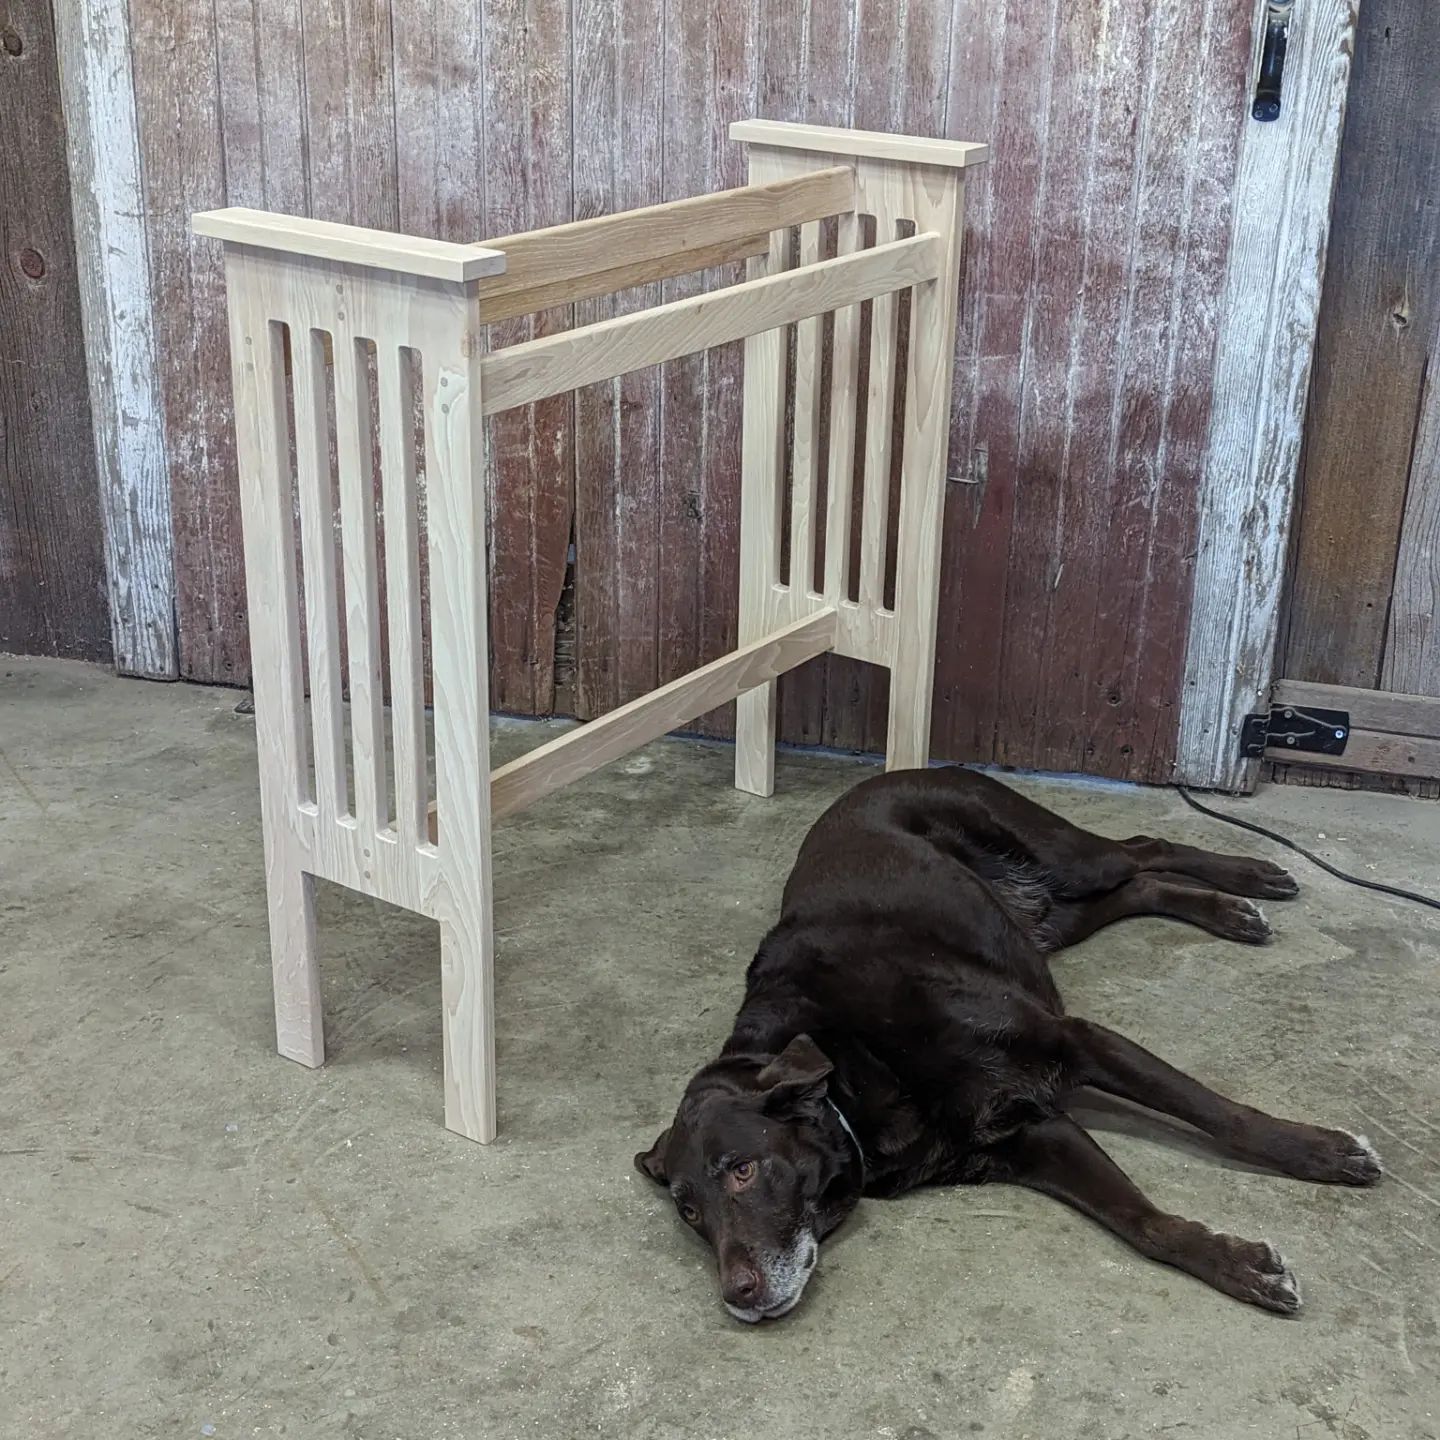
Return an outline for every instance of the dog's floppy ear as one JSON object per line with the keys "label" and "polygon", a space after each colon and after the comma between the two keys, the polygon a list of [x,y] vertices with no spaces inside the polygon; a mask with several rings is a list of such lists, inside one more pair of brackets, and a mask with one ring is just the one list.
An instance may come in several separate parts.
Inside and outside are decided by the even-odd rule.
{"label": "dog's floppy ear", "polygon": [[797,1106],[806,1102],[818,1101],[824,1093],[825,1081],[834,1068],[832,1063],[807,1034],[802,1033],[793,1038],[782,1051],[759,1072],[756,1083],[766,1094],[766,1108],[773,1110]]}
{"label": "dog's floppy ear", "polygon": [[668,1184],[668,1175],[665,1168],[664,1158],[672,1130],[668,1127],[660,1135],[649,1151],[637,1153],[634,1158],[636,1168],[651,1179],[662,1186]]}

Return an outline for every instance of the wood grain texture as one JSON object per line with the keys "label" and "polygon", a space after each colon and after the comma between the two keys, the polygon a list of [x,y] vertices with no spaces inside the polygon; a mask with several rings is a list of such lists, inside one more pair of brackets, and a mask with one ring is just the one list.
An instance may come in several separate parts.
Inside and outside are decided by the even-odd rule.
{"label": "wood grain texture", "polygon": [[108,661],[112,653],[81,317],[56,45],[48,0],[5,0],[0,9],[0,133],[5,137],[0,149],[0,650]]}
{"label": "wood grain texture", "polygon": [[[579,391],[576,395],[574,569],[577,639],[576,713],[592,719],[658,684],[658,572],[660,372],[646,369]],[[662,139],[665,0],[575,0],[574,104],[588,121],[573,134],[572,167],[575,213],[577,220],[660,202],[663,196]],[[576,322],[584,325],[659,303],[659,279],[626,292],[583,301],[575,307]]]}
{"label": "wood grain texture", "polygon": [[662,305],[642,313],[617,317],[505,348],[484,361],[486,414],[496,413],[651,365],[705,351],[827,311],[853,304],[934,278],[945,251],[940,236],[927,232],[853,255],[840,257]]}
{"label": "wood grain texture", "polygon": [[1440,100],[1436,87],[1434,57],[1440,49],[1440,8],[1420,0],[1376,0],[1363,6],[1356,38],[1351,100],[1346,118],[1311,393],[1282,673],[1292,678],[1360,686],[1381,684],[1389,607],[1422,391],[1440,316]]}
{"label": "wood grain texture", "polygon": [[[1354,14],[1350,0],[1326,0],[1298,11],[1291,28],[1286,68],[1286,101],[1278,122],[1247,125],[1241,147],[1212,406],[1200,507],[1194,593],[1213,599],[1191,611],[1176,779],[1223,790],[1253,788],[1258,766],[1239,757],[1238,738],[1244,715],[1264,703],[1271,678],[1286,549],[1327,244],[1330,200],[1349,77]],[[1256,294],[1269,294],[1268,304],[1256,304]]]}
{"label": "wood grain texture", "polygon": [[155,349],[163,408],[175,563],[175,602],[179,672],[184,678],[223,683],[248,683],[250,668],[233,412],[227,396],[229,382],[221,247],[189,233],[189,215],[225,204],[226,160],[219,86],[216,11],[179,0],[133,0],[130,9],[134,85],[154,313]]}
{"label": "wood grain texture", "polygon": [[[1234,23],[1215,6],[1157,12],[1140,0],[1023,9],[911,0],[901,9],[842,0],[715,6],[703,0],[429,0],[412,7],[362,0],[217,0],[211,76],[179,74],[166,36],[142,65],[148,133],[161,134],[155,54],[169,55],[168,94],[189,136],[190,168],[205,173],[218,74],[225,187],[206,203],[257,204],[465,243],[743,184],[744,147],[728,139],[729,123],[754,116],[989,143],[994,159],[970,186],[945,512],[935,754],[1163,779],[1169,772],[1196,531],[1197,447],[1205,442],[1222,276],[1230,249],[1228,198],[1245,110],[1251,22]],[[600,385],[491,424],[492,679],[499,707],[543,713],[555,703],[556,620],[573,541],[578,710],[595,715],[734,647],[736,632],[741,360],[739,344]],[[181,477],[203,469],[207,499],[182,477],[176,505],[182,626],[204,675],[239,675],[243,612],[230,583],[238,557],[223,443],[209,429],[224,388],[209,382],[166,391]],[[883,749],[887,716],[886,679],[837,654],[800,669],[781,685],[781,738]],[[176,376],[224,370],[195,355],[211,294],[160,220],[151,226]],[[671,278],[494,329],[495,348],[733,281],[741,272],[733,261],[712,272]],[[830,449],[847,444],[842,429],[818,466],[817,503],[828,494]],[[714,734],[733,723],[725,710],[699,723]],[[830,367],[835,325],[826,323],[821,364]],[[157,171],[170,188],[177,162],[160,155]],[[223,599],[201,606],[209,576]]]}
{"label": "wood grain texture", "polygon": [[[1425,779],[1440,779],[1440,739],[1398,735],[1355,728],[1351,730],[1344,755],[1311,754],[1305,757],[1306,765],[1318,768],[1415,777]],[[1263,755],[1267,761],[1284,763],[1292,760],[1292,754],[1282,747],[1268,747]]]}
{"label": "wood grain texture", "polygon": [[1411,458],[1405,508],[1402,517],[1381,682],[1384,689],[1440,696],[1440,549],[1440,324],[1437,320]]}
{"label": "wood grain texture", "polygon": [[1281,679],[1273,687],[1272,704],[1310,706],[1348,711],[1352,725],[1363,729],[1405,735],[1440,738],[1440,698],[1435,697]]}
{"label": "wood grain texture", "polygon": [[69,165],[87,374],[99,485],[114,662],[119,672],[157,679],[175,678],[178,667],[175,622],[175,585],[168,468],[153,321],[154,297],[151,288],[126,0],[94,0],[92,4],[54,6]]}
{"label": "wood grain texture", "polygon": [[[574,399],[561,395],[492,420],[489,433],[491,699],[498,710],[547,714],[553,706],[556,615],[565,580],[574,506]],[[570,0],[486,0],[484,7],[484,158],[486,181],[484,224],[479,236],[513,234],[569,222],[574,218],[570,148],[573,135]],[[563,307],[490,327],[490,345],[495,349],[552,334],[572,325],[572,307]]]}
{"label": "wood grain texture", "polygon": [[194,234],[251,245],[257,248],[449,281],[462,281],[505,274],[507,257],[497,248],[475,245],[460,245],[424,237],[415,237],[353,225],[238,207],[228,207],[194,215],[192,222]]}
{"label": "wood grain texture", "polygon": [[825,609],[747,644],[536,749],[496,770],[491,779],[492,818],[502,818],[677,728],[827,651],[835,635],[835,611]]}

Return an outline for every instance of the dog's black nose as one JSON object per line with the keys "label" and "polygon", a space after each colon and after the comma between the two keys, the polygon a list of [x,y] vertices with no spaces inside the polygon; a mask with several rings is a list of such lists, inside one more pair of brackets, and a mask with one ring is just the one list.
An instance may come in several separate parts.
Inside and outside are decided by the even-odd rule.
{"label": "dog's black nose", "polygon": [[763,1280],[758,1271],[749,1264],[742,1263],[730,1267],[724,1277],[722,1288],[723,1299],[728,1303],[743,1308],[754,1306],[763,1289]]}

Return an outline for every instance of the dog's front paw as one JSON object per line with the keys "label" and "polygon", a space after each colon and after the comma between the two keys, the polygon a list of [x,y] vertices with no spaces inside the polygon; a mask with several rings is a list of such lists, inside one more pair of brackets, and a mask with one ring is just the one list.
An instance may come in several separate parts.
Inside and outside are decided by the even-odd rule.
{"label": "dog's front paw", "polygon": [[1262,909],[1251,900],[1225,896],[1220,898],[1215,916],[1214,933],[1224,938],[1250,944],[1265,944],[1273,937],[1273,931]]}
{"label": "dog's front paw", "polygon": [[1262,860],[1248,860],[1243,862],[1234,879],[1233,890],[1237,893],[1257,899],[1292,899],[1299,893],[1299,886],[1293,875],[1281,866]]}
{"label": "dog's front paw", "polygon": [[1222,1233],[1213,1236],[1222,1257],[1215,1278],[1216,1287],[1235,1298],[1282,1315],[1293,1316],[1300,1310],[1302,1301],[1295,1276],[1277,1249],[1267,1241],[1252,1242]]}

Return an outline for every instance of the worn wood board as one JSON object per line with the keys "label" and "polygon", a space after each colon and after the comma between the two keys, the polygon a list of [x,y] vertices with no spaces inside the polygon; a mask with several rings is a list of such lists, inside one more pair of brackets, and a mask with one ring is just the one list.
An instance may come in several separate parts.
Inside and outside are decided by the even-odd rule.
{"label": "worn wood board", "polygon": [[49,0],[0,0],[0,651],[108,660],[112,652],[95,460],[55,36]]}

